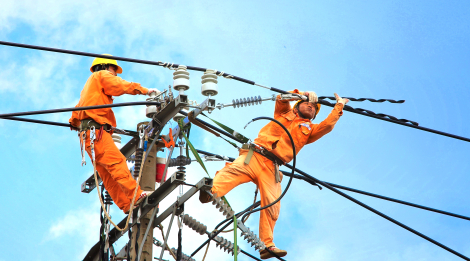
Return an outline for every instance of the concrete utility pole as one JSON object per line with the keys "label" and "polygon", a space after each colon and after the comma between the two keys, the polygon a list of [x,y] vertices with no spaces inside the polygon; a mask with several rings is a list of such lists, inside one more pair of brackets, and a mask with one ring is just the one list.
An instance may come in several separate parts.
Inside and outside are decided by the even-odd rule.
{"label": "concrete utility pole", "polygon": [[[153,246],[153,224],[149,224],[150,219],[153,211],[151,211],[145,215],[140,217],[140,228],[139,235],[136,235],[137,231],[136,227],[132,228],[132,233],[130,251],[131,260],[136,260],[135,258],[138,253],[136,253],[140,250],[135,248],[135,243],[137,238],[138,246],[139,248],[146,230],[149,225],[152,226],[150,229],[144,244],[140,260],[143,261],[153,261],[153,256],[152,252]],[[156,165],[156,154],[159,148],[158,145],[160,144],[155,144],[152,149],[152,150],[148,152],[147,160],[144,164],[141,177],[140,184],[141,189],[145,191],[155,191]]]}

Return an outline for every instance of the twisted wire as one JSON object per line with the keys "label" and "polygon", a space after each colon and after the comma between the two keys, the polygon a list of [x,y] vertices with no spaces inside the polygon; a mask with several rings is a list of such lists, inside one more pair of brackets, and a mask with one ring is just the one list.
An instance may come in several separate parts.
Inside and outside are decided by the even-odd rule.
{"label": "twisted wire", "polygon": [[[363,98],[358,98],[346,97],[342,97],[348,99],[351,101],[356,101],[360,102],[365,101],[375,102],[382,103],[386,101],[392,103],[403,103],[406,101],[404,100],[400,100],[384,99]],[[321,96],[317,98],[319,99],[323,99],[336,100],[336,98],[331,96]]]}
{"label": "twisted wire", "polygon": [[[354,108],[348,105],[345,105],[343,109],[347,111],[353,112],[369,116],[376,118],[379,118],[387,120],[398,123],[410,125],[419,126],[419,123],[405,119],[399,119],[393,116],[381,113],[376,113],[372,111],[360,108]],[[334,107],[335,105],[326,100],[319,100],[319,103],[329,106]]]}

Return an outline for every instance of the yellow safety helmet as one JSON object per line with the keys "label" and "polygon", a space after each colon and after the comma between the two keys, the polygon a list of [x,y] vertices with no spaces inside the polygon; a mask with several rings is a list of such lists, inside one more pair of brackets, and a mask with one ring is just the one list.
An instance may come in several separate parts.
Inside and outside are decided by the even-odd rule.
{"label": "yellow safety helmet", "polygon": [[[104,64],[110,64],[114,65],[118,68],[116,72],[117,74],[121,74],[122,73],[122,69],[118,64],[116,60],[103,58],[97,57],[93,60],[91,67],[90,66],[90,71],[93,72],[93,68],[95,65]],[[102,55],[113,56],[109,54],[108,54],[104,54]]]}
{"label": "yellow safety helmet", "polygon": [[[316,117],[320,110],[321,106],[321,104],[317,102],[316,104],[315,102],[315,107],[316,109],[314,118]],[[294,108],[298,107],[300,104],[300,103],[305,102],[307,101],[304,100],[299,100],[294,104]]]}

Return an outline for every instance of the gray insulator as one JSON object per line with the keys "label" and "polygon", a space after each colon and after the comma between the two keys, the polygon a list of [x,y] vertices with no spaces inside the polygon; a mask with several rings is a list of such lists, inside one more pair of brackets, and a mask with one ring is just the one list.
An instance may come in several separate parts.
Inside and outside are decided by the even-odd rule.
{"label": "gray insulator", "polygon": [[230,211],[229,212],[226,216],[227,219],[233,217],[235,214],[236,213],[232,210]]}
{"label": "gray insulator", "polygon": [[173,167],[189,165],[191,164],[191,159],[187,157],[183,156],[178,156],[177,158],[173,158],[169,160],[168,165],[169,163],[169,167]]}
{"label": "gray insulator", "polygon": [[223,206],[225,202],[223,200],[219,200],[216,205],[216,208],[220,208],[219,209]]}
{"label": "gray insulator", "polygon": [[213,205],[215,205],[222,199],[219,197],[214,197],[214,198],[212,202]]}
{"label": "gray insulator", "polygon": [[245,107],[253,105],[261,104],[262,100],[261,96],[254,96],[252,97],[237,99],[232,100],[233,103],[232,104],[234,108]]}
{"label": "gray insulator", "polygon": [[190,216],[187,214],[186,213],[183,217],[183,223],[189,227],[194,230],[201,235],[204,235],[207,230],[207,226],[206,226],[203,224],[194,219]]}

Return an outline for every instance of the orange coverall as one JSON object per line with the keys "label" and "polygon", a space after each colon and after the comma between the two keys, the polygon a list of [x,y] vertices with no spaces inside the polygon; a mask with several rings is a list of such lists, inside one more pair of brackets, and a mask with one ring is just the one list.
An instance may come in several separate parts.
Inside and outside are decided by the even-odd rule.
{"label": "orange coverall", "polygon": [[[137,184],[131,175],[126,163],[126,159],[115,145],[109,132],[103,131],[101,139],[96,141],[94,146],[95,152],[96,168],[102,180],[105,187],[118,207],[125,212],[129,210],[134,191]],[[79,102],[76,107],[92,106],[97,105],[112,104],[113,100],[112,96],[119,96],[125,94],[147,94],[149,90],[136,83],[128,82],[106,70],[102,70],[92,74],[87,81],[81,93]],[[82,111],[74,111],[69,121],[74,127],[79,128],[81,120],[88,119],[92,119],[101,125],[106,124],[116,127],[116,122],[114,114],[111,108],[105,108]],[[91,159],[90,134],[89,129],[86,134],[86,149]],[[137,192],[137,198],[142,192],[140,186]],[[99,130],[95,131],[98,137]]]}
{"label": "orange coverall", "polygon": [[[262,207],[276,200],[281,194],[281,184],[275,182],[274,166],[273,162],[255,151],[248,165],[244,163],[248,150],[240,150],[240,156],[232,163],[227,163],[223,169],[217,172],[214,178],[211,192],[220,197],[225,195],[236,186],[250,181],[254,183],[258,186],[260,193]],[[274,117],[277,120],[287,128],[292,136],[296,149],[296,154],[300,151],[304,145],[314,142],[332,130],[342,113],[343,104],[336,104],[332,111],[325,120],[318,124],[312,124],[310,120],[299,117],[292,109],[289,101],[283,100],[278,96],[276,101]],[[274,122],[270,122],[260,130],[258,137],[254,142],[275,154],[280,159],[285,163],[290,162],[293,158],[292,146],[289,137],[282,128]],[[274,226],[279,216],[280,210],[280,201],[267,209],[261,211],[260,216],[259,231],[260,239],[265,243],[266,247],[274,246],[273,237]],[[297,89],[291,92],[302,94]],[[280,175],[282,181],[282,172]]]}

